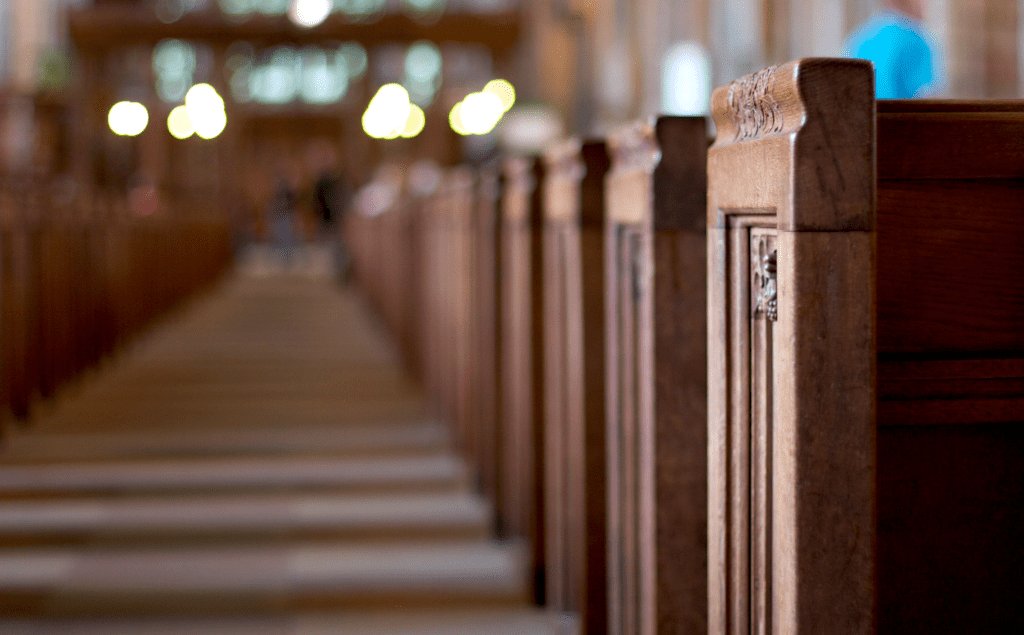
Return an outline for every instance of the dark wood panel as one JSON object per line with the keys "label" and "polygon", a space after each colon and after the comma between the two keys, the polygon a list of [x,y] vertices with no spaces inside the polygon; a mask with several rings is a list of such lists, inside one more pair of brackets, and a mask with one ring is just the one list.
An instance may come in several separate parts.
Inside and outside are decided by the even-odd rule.
{"label": "dark wood panel", "polygon": [[706,225],[707,173],[707,126],[702,118],[680,117],[660,117],[656,123],[655,132],[661,157],[653,172],[653,230],[687,230],[700,232],[703,236]]}
{"label": "dark wood panel", "polygon": [[880,183],[878,193],[877,283],[878,311],[878,349],[881,354],[900,352],[1024,351],[1024,279],[1019,274],[1024,268],[1024,183],[1009,181],[906,181]]}
{"label": "dark wood panel", "polygon": [[1019,102],[1015,112],[985,112],[969,113],[923,112],[878,115],[878,177],[880,181],[899,179],[923,179],[1024,178],[1024,137],[1018,133],[1024,122],[1024,102]]}
{"label": "dark wood panel", "polygon": [[697,634],[707,631],[707,432],[706,237],[700,231],[678,232],[656,231],[654,235],[654,302],[655,462],[657,633],[667,635]]}
{"label": "dark wood panel", "polygon": [[882,115],[904,113],[908,114],[935,113],[969,114],[974,113],[1019,113],[1024,112],[1024,101],[1018,100],[968,100],[934,99],[906,100],[902,99],[886,99],[877,101],[877,114]]}
{"label": "dark wood panel", "polygon": [[241,22],[228,20],[217,12],[190,13],[171,23],[160,22],[150,7],[127,7],[123,6],[92,7],[71,12],[69,19],[71,36],[79,47],[106,48],[141,42],[156,42],[165,38],[191,39],[226,45],[239,40],[272,44],[306,44],[355,39],[368,46],[379,43],[396,42],[412,42],[423,39],[437,41],[472,42],[484,44],[493,49],[505,50],[514,45],[518,39],[520,29],[519,16],[513,12],[494,15],[447,13],[431,24],[424,24],[405,14],[384,14],[372,24],[349,23],[342,15],[333,15],[316,28],[308,29],[295,25],[285,16],[254,15]]}
{"label": "dark wood panel", "polygon": [[1024,612],[1019,611],[1020,593],[1024,586],[1024,549],[1019,548],[1024,526],[1024,424],[979,426],[895,427],[878,430],[878,580],[880,633],[1018,633],[1024,626]]}

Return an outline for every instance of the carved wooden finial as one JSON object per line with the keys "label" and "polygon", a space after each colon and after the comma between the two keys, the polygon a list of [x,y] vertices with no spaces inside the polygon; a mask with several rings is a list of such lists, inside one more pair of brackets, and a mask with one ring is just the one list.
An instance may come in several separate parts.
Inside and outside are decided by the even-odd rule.
{"label": "carved wooden finial", "polygon": [[585,168],[581,156],[582,141],[577,138],[570,138],[552,145],[544,151],[544,159],[548,173],[553,178],[569,178],[578,180],[583,178]]}
{"label": "carved wooden finial", "polygon": [[785,118],[774,95],[776,71],[780,66],[776,65],[759,71],[735,81],[728,86],[727,104],[735,127],[734,141],[741,141],[783,132]]}
{"label": "carved wooden finial", "polygon": [[[709,201],[709,222],[718,223],[718,211],[735,205],[727,199],[748,190],[747,203],[760,199],[767,209],[769,199],[778,212],[778,227],[788,230],[870,230],[874,224],[873,208],[874,186],[873,163],[875,115],[873,65],[865,60],[834,58],[807,58],[764,69],[717,88],[712,95],[712,111],[718,132],[709,156],[709,167],[719,160],[719,152],[739,153],[750,152],[757,156],[741,162],[735,154],[729,161],[745,166],[743,173],[722,174],[724,179],[741,179],[738,188],[712,188],[716,194]],[[781,180],[774,175],[787,171],[792,176]]]}
{"label": "carved wooden finial", "polygon": [[655,127],[651,121],[644,120],[633,123],[620,129],[609,135],[608,142],[611,152],[613,171],[625,171],[638,170],[651,172],[657,164],[660,158],[660,151],[655,134]]}

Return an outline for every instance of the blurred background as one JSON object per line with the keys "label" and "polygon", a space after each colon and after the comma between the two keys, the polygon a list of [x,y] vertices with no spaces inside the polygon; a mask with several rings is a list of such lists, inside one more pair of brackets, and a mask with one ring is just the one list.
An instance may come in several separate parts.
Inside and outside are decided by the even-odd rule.
{"label": "blurred background", "polygon": [[[631,120],[656,113],[697,114],[705,110],[711,87],[761,67],[799,57],[841,55],[848,35],[883,5],[869,0],[0,0],[0,170],[4,191],[43,181],[53,204],[78,211],[118,208],[137,214],[227,215],[241,236],[267,235],[267,212],[283,183],[308,192],[323,174],[333,174],[343,197],[368,180],[383,162],[449,164],[480,161],[498,150],[529,152],[566,133],[599,134]],[[1020,0],[921,0],[914,2],[932,44],[937,76],[930,94],[962,98],[1013,98],[1024,91],[1024,3]],[[387,122],[374,140],[371,101],[383,85],[398,83],[424,116],[393,136]],[[452,120],[452,109],[496,79],[502,79],[504,114],[483,112],[493,101],[477,99],[465,112],[477,135]],[[189,88],[206,83],[216,91],[209,121],[190,122],[182,108]],[[308,235],[316,231],[313,218],[298,228]],[[386,90],[377,108],[386,120]],[[121,101],[145,107],[113,110]]]}

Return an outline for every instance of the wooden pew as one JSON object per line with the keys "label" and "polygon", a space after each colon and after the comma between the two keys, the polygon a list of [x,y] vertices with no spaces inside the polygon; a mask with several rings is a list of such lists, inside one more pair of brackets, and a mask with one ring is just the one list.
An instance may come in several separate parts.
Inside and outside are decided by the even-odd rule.
{"label": "wooden pew", "polygon": [[709,583],[711,632],[868,633],[945,632],[1017,632],[1024,621],[1017,606],[1024,581],[1024,370],[1024,285],[1017,273],[1023,261],[1024,103],[876,102],[870,65],[860,61],[811,59],[767,69],[717,90],[712,100],[719,137],[709,155],[709,238],[710,454]]}
{"label": "wooden pew", "polygon": [[545,535],[547,607],[580,615],[583,633],[604,633],[607,625],[606,458],[605,429],[605,256],[606,219],[603,181],[611,163],[604,143],[569,141],[549,149],[545,154],[548,172],[544,188],[544,305],[544,372],[545,382],[544,453],[546,494],[544,531]]}
{"label": "wooden pew", "polygon": [[184,217],[131,218],[102,205],[97,213],[85,214],[78,207],[56,205],[48,198],[45,180],[33,180],[21,184],[0,183],[0,399],[0,416],[23,420],[31,418],[36,404],[59,396],[61,389],[92,366],[131,340],[145,327],[215,281],[231,262],[230,243],[227,224]]}
{"label": "wooden pew", "polygon": [[424,317],[428,322],[428,330],[425,336],[430,373],[427,384],[429,393],[433,395],[439,418],[452,423],[457,447],[474,468],[475,432],[471,425],[471,400],[474,379],[471,367],[472,281],[471,222],[474,180],[471,170],[461,166],[447,173],[438,191],[424,211],[426,226],[424,251],[426,276],[427,305]]}
{"label": "wooden pew", "polygon": [[623,129],[609,138],[613,167],[606,180],[608,213],[606,241],[607,358],[608,538],[609,635],[706,633],[707,626],[707,510],[706,199],[707,124],[704,117],[660,117],[652,124],[646,122]]}
{"label": "wooden pew", "polygon": [[857,61],[805,60],[763,70],[715,91],[711,102],[718,136],[708,155],[709,379],[709,632],[714,633],[871,633],[874,627],[874,339],[872,261],[874,233],[874,181],[872,170],[874,132],[873,76],[870,64]]}
{"label": "wooden pew", "polygon": [[474,401],[478,380],[473,363],[474,324],[476,317],[474,298],[475,286],[474,231],[476,172],[467,166],[459,166],[451,171],[448,177],[451,196],[447,213],[447,239],[440,246],[446,260],[449,317],[448,336],[442,343],[451,359],[450,365],[452,374],[451,384],[450,411],[455,430],[457,444],[463,456],[477,475],[481,469],[479,462],[480,430],[474,415]]}
{"label": "wooden pew", "polygon": [[504,181],[500,162],[493,162],[483,166],[478,172],[476,206],[472,221],[473,259],[474,282],[473,287],[472,364],[475,387],[473,397],[473,426],[478,432],[476,463],[478,467],[482,493],[495,505],[497,530],[499,534],[503,531],[503,454],[501,450],[502,428],[502,343],[501,339],[502,295],[501,206],[502,189]]}
{"label": "wooden pew", "polygon": [[545,174],[543,161],[537,158],[513,158],[504,164],[505,186],[502,199],[501,266],[502,430],[503,464],[502,505],[508,536],[524,538],[531,548],[531,567],[536,603],[545,604],[545,586],[544,501],[546,493],[543,457],[544,406],[546,394],[544,378],[544,310],[543,279],[545,262],[542,246],[542,196]]}

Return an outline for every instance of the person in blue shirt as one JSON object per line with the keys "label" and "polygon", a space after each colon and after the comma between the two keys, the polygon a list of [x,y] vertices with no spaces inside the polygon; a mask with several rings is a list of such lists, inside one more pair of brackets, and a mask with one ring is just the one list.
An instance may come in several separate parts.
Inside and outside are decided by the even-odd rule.
{"label": "person in blue shirt", "polygon": [[938,91],[942,83],[940,69],[936,68],[933,45],[921,22],[923,15],[922,0],[888,0],[884,10],[877,13],[853,32],[847,41],[844,52],[847,57],[871,60],[875,66],[876,99],[901,99],[932,96]]}

